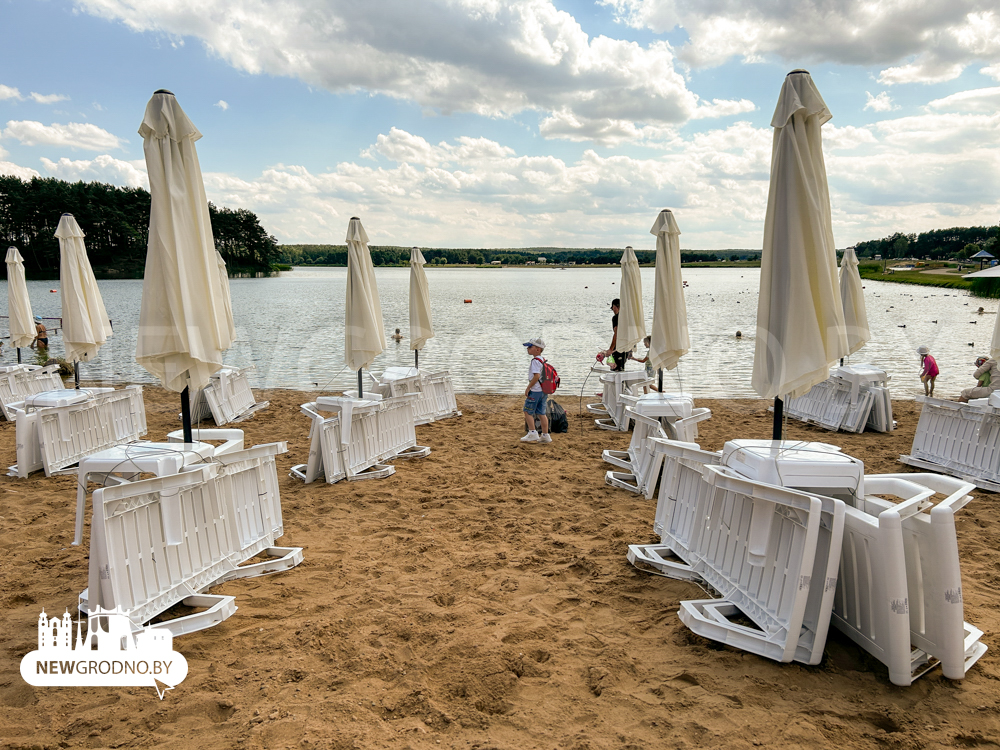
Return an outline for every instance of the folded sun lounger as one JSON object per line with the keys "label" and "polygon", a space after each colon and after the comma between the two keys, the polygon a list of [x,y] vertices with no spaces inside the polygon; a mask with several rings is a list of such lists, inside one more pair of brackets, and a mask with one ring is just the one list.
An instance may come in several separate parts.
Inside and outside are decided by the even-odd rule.
{"label": "folded sun lounger", "polygon": [[416,398],[413,394],[385,399],[365,392],[366,399],[346,397],[322,397],[301,406],[302,412],[311,418],[310,437],[310,451],[307,463],[294,466],[290,474],[309,483],[323,475],[329,484],[343,479],[356,480],[387,477],[395,472],[395,468],[386,462],[396,459],[420,458],[429,454],[430,448],[417,445],[413,404]]}
{"label": "folded sun lounger", "polygon": [[65,389],[37,394],[10,406],[15,417],[18,463],[8,470],[8,476],[26,477],[33,471],[43,468],[47,477],[72,466],[87,456],[118,445],[139,440],[146,432],[146,418],[141,386],[136,385],[117,390],[109,388]]}
{"label": "folded sun lounger", "polygon": [[191,401],[191,414],[193,422],[199,422],[210,416],[218,426],[247,419],[254,413],[269,406],[269,401],[257,403],[250,387],[248,374],[256,368],[252,365],[242,368],[224,367],[212,375],[209,384],[202,389],[195,391]]}
{"label": "folded sun lounger", "polygon": [[[302,561],[302,548],[273,546],[283,529],[274,456],[288,450],[283,442],[220,454],[210,463],[183,467],[178,473],[99,489],[95,492],[88,589],[80,595],[80,608],[84,613],[99,606],[105,609],[122,608],[136,629],[177,603],[208,609],[159,624],[176,636],[218,624],[236,611],[233,597],[207,594],[207,589],[225,580],[286,570]],[[259,556],[266,559],[246,564]]]}

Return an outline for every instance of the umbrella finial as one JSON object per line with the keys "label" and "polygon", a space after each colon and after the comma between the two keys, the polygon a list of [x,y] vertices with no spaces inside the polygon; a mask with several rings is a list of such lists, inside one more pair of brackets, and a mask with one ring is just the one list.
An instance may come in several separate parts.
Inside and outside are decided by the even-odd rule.
{"label": "umbrella finial", "polygon": [[73,215],[69,213],[63,213],[62,216],[72,218]]}
{"label": "umbrella finial", "polygon": [[796,74],[809,74],[809,71],[804,69],[796,69],[789,72],[786,77],[789,76]]}
{"label": "umbrella finial", "polygon": [[625,250],[631,250],[634,248],[631,246],[626,246]]}
{"label": "umbrella finial", "polygon": [[154,95],[161,94],[169,95],[174,97],[174,93],[166,89],[159,89],[154,92]]}
{"label": "umbrella finial", "polygon": [[355,217],[351,217],[350,221],[360,221],[359,217],[353,216]]}

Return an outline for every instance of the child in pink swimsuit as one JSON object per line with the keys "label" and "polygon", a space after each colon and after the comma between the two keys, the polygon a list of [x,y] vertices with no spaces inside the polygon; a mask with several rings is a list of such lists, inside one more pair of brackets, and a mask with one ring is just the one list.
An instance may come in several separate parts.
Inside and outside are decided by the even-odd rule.
{"label": "child in pink swimsuit", "polygon": [[917,352],[921,357],[921,362],[922,366],[920,374],[920,379],[924,386],[926,396],[933,397],[935,379],[939,373],[939,369],[934,358],[929,353],[929,349],[926,345],[918,347]]}

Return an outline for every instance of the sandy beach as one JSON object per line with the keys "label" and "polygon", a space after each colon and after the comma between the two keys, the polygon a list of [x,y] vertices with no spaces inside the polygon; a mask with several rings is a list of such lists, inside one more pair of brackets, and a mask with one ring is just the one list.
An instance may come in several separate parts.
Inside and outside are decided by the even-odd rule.
{"label": "sandy beach", "polygon": [[[570,430],[547,445],[522,445],[519,397],[461,396],[462,416],[417,428],[418,441],[433,450],[427,458],[397,463],[397,474],[384,480],[303,485],[287,469],[306,460],[309,424],[298,408],[311,394],[272,390],[256,392],[271,405],[242,424],[248,445],[287,439],[290,450],[278,462],[286,534],[279,543],[304,547],[304,563],[290,572],[226,583],[212,591],[235,596],[239,611],[218,627],[176,638],[174,646],[189,663],[188,678],[161,701],[151,688],[34,688],[20,679],[18,663],[35,646],[38,612],[75,614],[77,596],[87,583],[89,523],[82,547],[72,547],[75,477],[0,478],[2,657],[0,661],[0,746],[7,748],[452,748],[456,750],[589,750],[722,747],[844,748],[1000,747],[1000,670],[998,666],[1000,513],[995,495],[981,492],[957,517],[966,619],[983,630],[990,650],[960,683],[947,680],[936,670],[905,689],[890,684],[887,669],[833,629],[820,666],[780,664],[698,638],[677,619],[679,601],[706,596],[696,585],[640,573],[625,560],[627,544],[652,541],[653,501],[604,485],[601,449],[627,447],[629,434],[597,430],[572,394],[557,398],[570,415]],[[865,462],[868,473],[908,471],[896,458],[910,449],[919,409],[915,401],[896,401],[897,430],[889,435],[832,433],[790,420],[788,437],[834,443]],[[730,438],[771,437],[765,400],[697,400],[714,414],[700,426],[702,447],[715,450]],[[147,386],[148,439],[161,440],[179,425],[177,395]],[[13,423],[0,423],[2,467],[15,463]]]}

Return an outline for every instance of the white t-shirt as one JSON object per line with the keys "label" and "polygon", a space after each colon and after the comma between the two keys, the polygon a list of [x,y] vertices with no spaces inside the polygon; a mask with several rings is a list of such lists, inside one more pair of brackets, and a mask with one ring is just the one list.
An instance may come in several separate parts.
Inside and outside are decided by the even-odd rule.
{"label": "white t-shirt", "polygon": [[[529,381],[537,374],[541,377],[542,370],[543,368],[541,359],[536,357],[532,357],[529,369]],[[540,377],[539,378],[539,382],[536,382],[530,389],[531,392],[538,392],[542,391],[540,383]]]}

